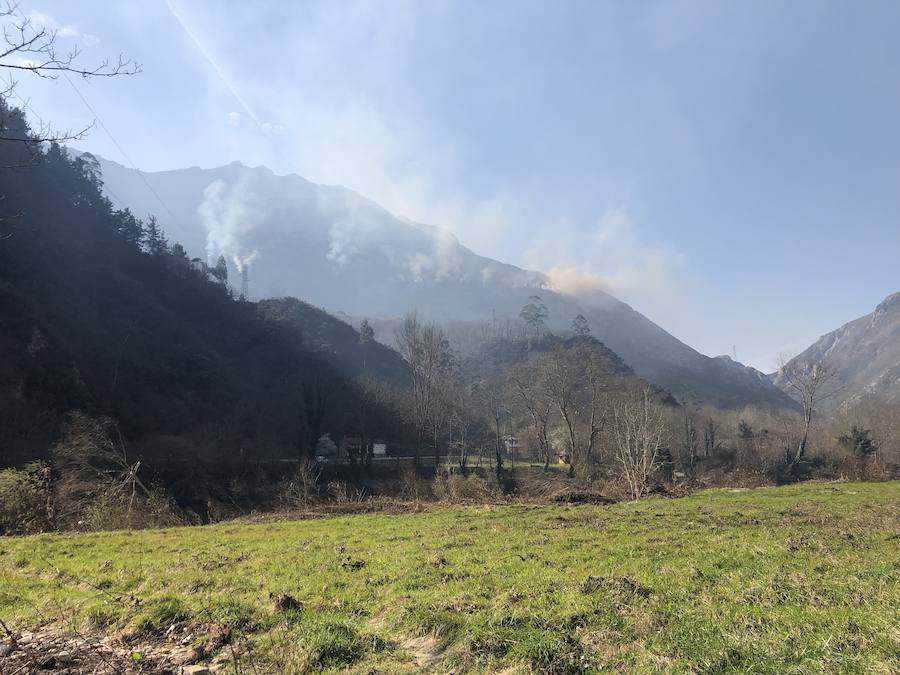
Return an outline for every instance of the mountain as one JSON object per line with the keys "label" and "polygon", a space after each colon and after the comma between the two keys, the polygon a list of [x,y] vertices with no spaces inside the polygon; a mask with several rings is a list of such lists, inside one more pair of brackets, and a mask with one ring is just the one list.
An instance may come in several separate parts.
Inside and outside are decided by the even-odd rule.
{"label": "mountain", "polygon": [[[884,299],[873,312],[848,323],[836,330],[825,335],[791,361],[806,365],[826,360],[835,371],[835,394],[828,399],[827,404],[832,407],[844,407],[866,398],[876,398],[895,403],[900,402],[900,293],[895,293]],[[780,371],[769,376],[776,385],[787,391],[787,386]]]}
{"label": "mountain", "polygon": [[[752,404],[774,407],[794,406],[794,402],[762,374],[730,360],[709,358],[689,347],[626,304],[599,290],[572,296],[555,290],[546,276],[475,254],[446,231],[398,218],[368,199],[342,187],[317,185],[296,175],[279,176],[264,167],[246,167],[238,162],[212,169],[193,168],[147,173],[101,159],[102,176],[109,198],[141,217],[156,213],[168,236],[212,262],[222,253],[228,258],[232,280],[245,269],[251,297],[300,296],[328,310],[354,317],[393,319],[414,308],[429,319],[476,321],[515,317],[531,295],[539,294],[549,309],[549,327],[565,331],[576,314],[585,314],[595,335],[621,357],[640,376],[675,395],[682,402],[734,407]],[[392,336],[382,331],[377,338],[389,342]]]}
{"label": "mountain", "polygon": [[[18,168],[0,171],[3,218],[0,230],[0,467],[46,456],[51,443],[59,438],[67,414],[74,410],[115,419],[132,452],[138,457],[203,458],[219,461],[311,455],[321,434],[359,435],[359,426],[402,440],[402,421],[387,403],[371,404],[356,377],[364,372],[387,382],[406,383],[409,369],[397,353],[380,345],[362,343],[355,329],[307,303],[289,299],[252,303],[235,300],[228,289],[190,261],[178,247],[152,246],[140,222],[110,207],[88,162],[73,161],[55,146],[35,161],[25,143],[0,143],[0,165]],[[7,135],[28,133],[23,121],[3,108]]]}

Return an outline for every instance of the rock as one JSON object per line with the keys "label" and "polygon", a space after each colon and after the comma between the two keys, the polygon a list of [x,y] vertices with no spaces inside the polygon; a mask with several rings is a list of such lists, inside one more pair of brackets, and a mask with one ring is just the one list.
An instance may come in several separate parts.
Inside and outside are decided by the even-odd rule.
{"label": "rock", "polygon": [[11,641],[0,643],[0,658],[8,656],[14,652],[18,647],[16,643]]}
{"label": "rock", "polygon": [[173,652],[169,655],[169,659],[173,664],[185,666],[187,665],[194,664],[202,658],[203,654],[202,650],[196,647],[191,647]]}
{"label": "rock", "polygon": [[202,665],[190,665],[186,666],[183,666],[180,671],[181,675],[211,675],[212,671],[206,666]]}

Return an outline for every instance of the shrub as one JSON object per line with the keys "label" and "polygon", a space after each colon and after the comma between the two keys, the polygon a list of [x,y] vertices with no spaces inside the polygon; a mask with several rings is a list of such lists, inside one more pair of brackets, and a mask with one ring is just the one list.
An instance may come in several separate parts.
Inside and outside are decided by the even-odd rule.
{"label": "shrub", "polygon": [[422,499],[427,499],[430,495],[430,486],[429,482],[420,476],[415,466],[411,464],[407,464],[401,469],[400,480],[400,494],[402,498],[409,500],[418,501]]}
{"label": "shrub", "polygon": [[161,488],[153,488],[144,496],[133,496],[120,490],[100,490],[82,506],[80,525],[83,529],[94,530],[137,529],[175,526],[183,523],[176,507]]}
{"label": "shrub", "polygon": [[318,494],[318,484],[321,472],[315,463],[307,460],[299,464],[293,472],[282,480],[278,489],[278,501],[281,508],[293,509],[309,505],[315,500]]}
{"label": "shrub", "polygon": [[7,469],[0,471],[0,534],[28,534],[47,530],[52,527],[52,514],[49,484],[49,467],[42,463],[31,463],[21,470]]}
{"label": "shrub", "polygon": [[877,453],[878,447],[872,438],[869,430],[853,425],[849,433],[845,433],[840,435],[837,440],[840,447],[854,456],[858,458],[867,458]]}
{"label": "shrub", "polygon": [[435,496],[439,499],[450,501],[484,501],[496,498],[496,482],[488,481],[474,473],[465,476],[459,473],[439,472],[434,481],[432,487]]}

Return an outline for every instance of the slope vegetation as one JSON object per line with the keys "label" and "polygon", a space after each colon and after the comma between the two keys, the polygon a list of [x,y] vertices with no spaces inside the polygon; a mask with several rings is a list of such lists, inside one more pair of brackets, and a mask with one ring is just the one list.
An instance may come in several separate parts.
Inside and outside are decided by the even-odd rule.
{"label": "slope vegetation", "polygon": [[[97,175],[86,161],[71,161],[58,147],[34,159],[25,143],[4,142],[0,147],[0,164],[21,168],[0,170],[4,236],[0,247],[0,464],[21,462],[45,455],[67,412],[77,409],[118,419],[123,434],[140,452],[184,459],[203,457],[219,460],[264,456],[293,457],[311,452],[321,433],[352,433],[360,393],[351,379],[368,369],[377,376],[402,385],[408,373],[399,355],[383,347],[362,345],[355,330],[320,310],[296,300],[271,301],[260,305],[235,300],[227,288],[193,265],[180,245],[168,244],[128,212],[115,211],[101,193]],[[386,424],[394,422],[390,411],[378,417]],[[24,138],[28,131],[20,118],[17,131]]]}
{"label": "slope vegetation", "polygon": [[[444,322],[454,320],[478,321],[501,317],[516,318],[531,294],[540,294],[550,311],[549,328],[564,331],[578,313],[588,316],[595,336],[621,357],[639,376],[672,393],[681,401],[736,408],[751,404],[773,407],[792,407],[794,402],[760,373],[730,361],[710,358],[689,347],[629,306],[599,289],[575,295],[558,292],[544,274],[521,269],[474,253],[447,232],[396,217],[368,199],[342,187],[317,185],[296,175],[278,176],[264,167],[249,168],[238,163],[212,169],[191,168],[142,174],[105,160],[101,169],[111,197],[140,214],[159,211],[159,202],[144,182],[148,182],[172,211],[160,213],[165,228],[192,250],[239,259],[253,258],[250,270],[251,292],[257,297],[300,296],[335,313],[344,311],[350,316],[391,319],[416,308],[423,317]],[[392,334],[388,332],[377,337],[390,342]]]}

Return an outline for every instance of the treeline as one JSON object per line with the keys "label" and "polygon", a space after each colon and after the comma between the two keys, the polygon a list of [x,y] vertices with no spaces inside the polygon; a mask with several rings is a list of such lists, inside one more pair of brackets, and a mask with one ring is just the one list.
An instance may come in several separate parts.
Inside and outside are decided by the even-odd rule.
{"label": "treeline", "polygon": [[[360,336],[355,330],[322,311],[291,298],[255,304],[237,299],[224,281],[223,264],[208,269],[175,242],[168,242],[154,217],[140,219],[127,210],[116,210],[102,192],[102,177],[90,156],[71,157],[61,146],[36,144],[21,113],[0,101],[4,130],[0,151],[0,296],[0,465],[20,465],[30,460],[49,459],[52,447],[63,437],[67,419],[76,411],[92,418],[113,420],[133,456],[147,460],[241,462],[249,458],[306,458],[313,455],[320,437],[327,433],[337,440],[347,436],[386,436],[404,443],[411,433],[398,408],[410,371],[397,353]],[[369,380],[378,380],[377,393],[370,392]]]}
{"label": "treeline", "polygon": [[[739,482],[777,482],[814,477],[885,477],[897,472],[899,435],[896,412],[868,402],[827,419],[818,415],[821,391],[808,391],[823,371],[795,374],[808,400],[795,411],[689,409],[641,379],[592,334],[586,318],[577,315],[564,336],[546,329],[547,309],[536,295],[522,308],[521,321],[502,318],[485,327],[451,326],[449,330],[410,313],[394,330],[395,351],[377,342],[367,321],[358,330],[293,297],[252,303],[233,297],[223,260],[210,269],[167,238],[155,219],[116,209],[102,193],[102,177],[91,156],[72,157],[57,145],[36,143],[21,112],[0,103],[5,138],[0,143],[0,304],[0,467],[17,467],[0,472],[0,531],[28,531],[53,527],[114,527],[214,519],[221,514],[277,504],[276,494],[329,495],[372,494],[374,440],[388,442],[393,455],[409,455],[412,467],[393,483],[401,496],[451,496],[468,484],[470,494],[531,494],[512,468],[523,461],[575,490],[637,500],[654,491]],[[342,448],[351,470],[326,491],[315,463],[318,450]],[[296,460],[299,471],[267,470],[258,467],[285,459]],[[414,469],[426,455],[437,476]]]}
{"label": "treeline", "polygon": [[[836,384],[827,362],[783,368],[783,374],[794,386],[798,401],[794,408],[748,408],[738,411],[680,405],[673,397],[641,380],[612,352],[591,336],[591,327],[583,315],[573,317],[569,332],[557,336],[546,328],[548,313],[540,298],[534,295],[521,310],[522,321],[449,327],[441,338],[453,343],[460,334],[467,354],[460,365],[462,386],[478,391],[478,409],[487,422],[496,470],[515,460],[561,465],[576,484],[620,497],[639,498],[651,492],[708,485],[780,483],[813,478],[851,478],[884,479],[897,475],[900,462],[900,418],[891,406],[877,401],[864,401],[835,413],[823,414]],[[459,467],[466,466],[464,450],[458,449]]]}

